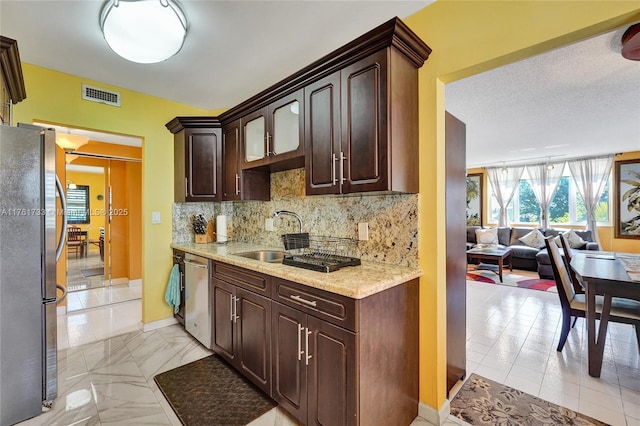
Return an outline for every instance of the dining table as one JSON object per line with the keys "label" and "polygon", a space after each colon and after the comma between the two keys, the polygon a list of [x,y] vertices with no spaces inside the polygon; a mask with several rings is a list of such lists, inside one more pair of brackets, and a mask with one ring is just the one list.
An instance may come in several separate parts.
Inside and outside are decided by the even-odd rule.
{"label": "dining table", "polygon": [[[575,251],[570,262],[570,266],[584,285],[586,306],[585,316],[587,324],[588,358],[588,370],[590,377],[600,377],[612,298],[618,297],[636,300],[640,301],[640,254],[619,253],[611,252],[581,252]],[[596,295],[603,295],[603,302],[599,326],[596,330]]]}

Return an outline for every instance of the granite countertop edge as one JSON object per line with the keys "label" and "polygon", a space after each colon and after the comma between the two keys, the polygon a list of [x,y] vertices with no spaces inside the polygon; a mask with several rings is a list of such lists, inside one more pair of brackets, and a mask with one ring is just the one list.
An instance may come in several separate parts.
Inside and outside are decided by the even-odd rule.
{"label": "granite countertop edge", "polygon": [[224,244],[216,243],[199,244],[193,243],[171,243],[170,247],[217,261],[222,262],[298,283],[355,299],[361,299],[422,276],[421,269],[379,262],[363,261],[360,266],[344,267],[337,271],[329,273],[319,272],[281,264],[264,262],[233,255],[237,253],[259,250],[274,250],[283,251],[282,248],[277,248],[256,244],[236,242],[229,242]]}

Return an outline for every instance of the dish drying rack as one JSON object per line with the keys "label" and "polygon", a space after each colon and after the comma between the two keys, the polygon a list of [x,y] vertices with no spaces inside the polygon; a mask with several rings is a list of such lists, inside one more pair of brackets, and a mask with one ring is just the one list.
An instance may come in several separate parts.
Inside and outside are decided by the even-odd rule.
{"label": "dish drying rack", "polygon": [[284,256],[283,264],[323,272],[332,272],[347,266],[357,266],[361,264],[360,259],[350,256],[355,252],[358,242],[354,239],[324,236],[311,236],[307,233],[301,233],[297,234],[286,234],[281,237],[285,248],[289,253]]}

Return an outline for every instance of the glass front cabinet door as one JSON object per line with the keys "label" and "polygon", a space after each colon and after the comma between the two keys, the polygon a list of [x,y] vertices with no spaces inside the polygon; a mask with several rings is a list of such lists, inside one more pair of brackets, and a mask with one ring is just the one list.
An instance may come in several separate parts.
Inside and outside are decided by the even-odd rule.
{"label": "glass front cabinet door", "polygon": [[243,118],[244,153],[243,160],[243,168],[252,168],[304,156],[303,131],[304,121],[302,103],[302,89],[280,99],[265,107],[248,115]]}

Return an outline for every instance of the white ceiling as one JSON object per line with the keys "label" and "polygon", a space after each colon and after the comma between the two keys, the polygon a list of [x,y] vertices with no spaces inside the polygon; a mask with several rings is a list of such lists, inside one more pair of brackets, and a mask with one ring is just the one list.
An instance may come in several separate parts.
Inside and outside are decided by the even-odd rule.
{"label": "white ceiling", "polygon": [[449,84],[445,86],[446,109],[466,124],[467,138],[467,168],[514,163],[543,162],[603,154],[640,151],[640,61],[629,61],[620,55],[620,39],[626,27]]}
{"label": "white ceiling", "polygon": [[[206,109],[228,108],[236,105],[394,16],[404,18],[430,4],[431,0],[390,1],[374,0],[339,1],[245,1],[181,0],[182,5],[191,24],[184,47],[177,55],[162,63],[143,65],[128,62],[112,53],[100,33],[98,21],[103,0],[66,1],[56,0],[0,0],[0,34],[18,40],[21,61]],[[467,162],[469,167],[538,159],[569,157],[640,150],[640,63],[623,59],[619,53],[622,29],[613,34],[607,34],[514,64],[446,85],[446,108],[467,124]]]}
{"label": "white ceiling", "polygon": [[334,50],[395,16],[403,18],[430,4],[433,0],[389,1],[246,1],[180,0],[189,21],[189,30],[183,48],[176,56],[157,64],[135,64],[120,58],[110,50],[103,38],[99,26],[99,13],[104,2],[100,0],[69,1],[51,0],[46,1],[0,0],[0,30],[3,35],[17,40],[22,61],[205,109],[231,108]]}

